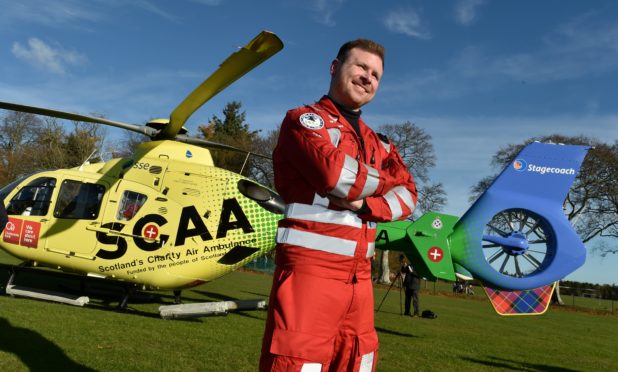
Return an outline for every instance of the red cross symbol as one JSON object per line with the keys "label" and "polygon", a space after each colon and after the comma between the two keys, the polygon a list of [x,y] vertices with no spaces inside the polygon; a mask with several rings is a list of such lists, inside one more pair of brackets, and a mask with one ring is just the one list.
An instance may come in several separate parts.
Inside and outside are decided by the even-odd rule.
{"label": "red cross symbol", "polygon": [[157,238],[159,233],[158,228],[156,225],[150,224],[151,225],[147,225],[145,229],[145,236],[149,239],[155,239]]}
{"label": "red cross symbol", "polygon": [[444,257],[443,250],[439,247],[434,246],[429,249],[428,254],[427,254],[429,259],[433,262],[440,262],[443,258]]}

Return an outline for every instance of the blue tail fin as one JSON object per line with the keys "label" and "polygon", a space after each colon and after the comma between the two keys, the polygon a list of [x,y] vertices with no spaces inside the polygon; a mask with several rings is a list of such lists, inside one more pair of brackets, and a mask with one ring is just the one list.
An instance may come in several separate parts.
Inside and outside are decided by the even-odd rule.
{"label": "blue tail fin", "polygon": [[586,252],[581,240],[575,232],[563,212],[563,203],[586,155],[589,147],[583,146],[531,143],[520,152],[512,163],[508,165],[485,192],[456,224],[451,240],[453,262],[462,266],[477,278],[495,288],[522,290],[537,288],[560,279],[584,264]]}

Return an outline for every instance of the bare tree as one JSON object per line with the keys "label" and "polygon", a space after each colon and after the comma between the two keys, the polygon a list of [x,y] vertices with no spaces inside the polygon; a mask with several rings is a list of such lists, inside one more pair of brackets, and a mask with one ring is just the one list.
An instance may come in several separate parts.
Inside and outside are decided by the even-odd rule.
{"label": "bare tree", "polygon": [[57,118],[42,117],[42,125],[37,128],[30,128],[37,131],[36,136],[36,150],[38,155],[34,162],[33,168],[44,170],[60,168],[65,168],[67,161],[67,155],[64,149],[65,133],[63,128]]}
{"label": "bare tree", "polygon": [[145,142],[150,141],[150,138],[140,133],[134,132],[128,132],[124,139],[118,143],[119,144],[110,149],[112,153],[112,158],[123,157],[128,157],[132,155],[136,150],[139,145]]}
{"label": "bare tree", "polygon": [[[250,165],[250,177],[267,187],[274,188],[274,173],[272,160],[266,159],[259,157],[252,157]],[[255,139],[252,145],[252,152],[267,156],[271,156],[278,140],[280,130],[277,127],[277,129],[269,131],[265,137],[260,136]]]}
{"label": "bare tree", "polygon": [[37,133],[43,124],[41,120],[36,116],[32,114],[19,112],[9,111],[7,115],[3,118],[0,130],[0,185],[3,185],[21,176],[29,174],[39,169],[35,169],[37,141]]}
{"label": "bare tree", "polygon": [[75,167],[83,163],[93,151],[101,146],[105,136],[105,131],[102,127],[93,124],[78,122],[73,122],[73,130],[67,133],[59,120],[55,118],[41,118],[32,114],[14,111],[9,111],[3,118],[0,128],[0,185],[3,185],[25,175],[44,170]]}
{"label": "bare tree", "polygon": [[[410,122],[407,121],[399,124],[385,124],[379,127],[379,131],[385,135],[395,144],[407,167],[414,177],[418,193],[418,201],[414,216],[419,216],[429,211],[438,211],[442,209],[447,202],[446,193],[441,183],[430,183],[429,171],[435,164],[436,158],[433,145],[431,135],[427,133],[421,128]],[[380,266],[379,281],[383,283],[390,283],[390,268],[389,251],[383,251],[380,258]]]}
{"label": "bare tree", "polygon": [[[67,155],[65,167],[73,167],[81,165],[92,154],[98,149],[100,149],[105,136],[105,131],[103,126],[97,124],[78,122],[73,122],[73,131],[67,134],[65,137],[63,145],[63,149]],[[99,157],[90,158],[90,161],[100,161]]]}

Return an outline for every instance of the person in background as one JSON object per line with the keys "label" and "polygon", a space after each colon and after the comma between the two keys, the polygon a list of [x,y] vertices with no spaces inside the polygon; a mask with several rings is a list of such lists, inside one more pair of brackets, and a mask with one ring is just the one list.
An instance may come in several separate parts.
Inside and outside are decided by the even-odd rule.
{"label": "person in background", "polygon": [[[401,270],[402,275],[404,275],[403,285],[405,292],[404,315],[420,317],[419,303],[420,281],[420,277],[413,267],[404,260]],[[413,306],[414,312],[413,314],[410,313],[411,301]]]}
{"label": "person in background", "polygon": [[331,81],[328,94],[315,103],[288,111],[282,123],[278,142],[273,154],[275,187],[286,203],[286,212],[278,227],[276,253],[276,270],[274,274],[260,360],[260,371],[374,371],[377,360],[378,340],[374,325],[374,307],[371,268],[378,222],[406,219],[414,210],[418,194],[413,179],[394,145],[384,136],[376,134],[361,118],[361,107],[370,102],[376,94],[384,67],[384,47],[366,38],[344,43],[330,66]]}

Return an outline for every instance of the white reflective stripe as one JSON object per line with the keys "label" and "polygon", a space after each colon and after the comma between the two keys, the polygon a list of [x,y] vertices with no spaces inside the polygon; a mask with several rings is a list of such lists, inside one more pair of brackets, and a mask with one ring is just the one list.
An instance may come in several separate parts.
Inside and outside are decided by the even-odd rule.
{"label": "white reflective stripe", "polygon": [[390,154],[390,143],[382,141],[381,139],[380,142],[388,154],[389,152]]}
{"label": "white reflective stripe", "polygon": [[366,198],[365,197],[373,195],[377,188],[379,184],[379,174],[376,169],[365,164],[362,165],[367,169],[368,172],[366,181],[362,191],[358,199]]}
{"label": "white reflective stripe", "polygon": [[335,187],[331,192],[332,195],[342,198],[346,198],[351,188],[355,183],[358,172],[358,162],[353,158],[348,155],[345,155],[345,160],[343,165],[341,171],[339,178]]}
{"label": "white reflective stripe", "polygon": [[377,222],[371,221],[366,221],[368,229],[376,229],[377,227]]}
{"label": "white reflective stripe", "polygon": [[362,227],[362,221],[357,214],[349,210],[337,211],[332,210],[320,205],[310,205],[298,203],[293,203],[286,205],[285,218],[292,218],[316,222],[328,223],[360,228]]}
{"label": "white reflective stripe", "polygon": [[414,200],[411,194],[408,189],[402,186],[397,186],[391,191],[394,191],[404,202],[410,209],[412,211],[414,211],[415,207]]}
{"label": "white reflective stripe", "polygon": [[318,194],[316,193],[314,196],[313,203],[311,204],[316,205],[318,205],[326,207],[328,207],[328,206],[330,202],[327,197],[322,197]]}
{"label": "white reflective stripe", "polygon": [[401,217],[403,212],[399,201],[397,197],[395,192],[392,190],[385,195],[384,194],[384,198],[388,204],[391,211],[391,220],[394,221]]}
{"label": "white reflective stripe", "polygon": [[375,249],[375,243],[368,243],[368,249],[366,257],[373,257]]}
{"label": "white reflective stripe", "polygon": [[322,364],[318,363],[304,363],[301,369],[301,372],[321,372],[322,368]]}
{"label": "white reflective stripe", "polygon": [[337,148],[341,138],[341,133],[340,129],[336,128],[328,128],[327,130],[331,140],[331,143]]}
{"label": "white reflective stripe", "polygon": [[357,245],[356,241],[343,239],[289,228],[278,228],[277,233],[277,243],[284,243],[303,247],[342,255],[349,256],[354,256],[355,250]]}
{"label": "white reflective stripe", "polygon": [[374,352],[370,352],[370,353],[363,355],[361,359],[361,363],[360,365],[359,372],[371,372],[373,368],[374,356]]}

